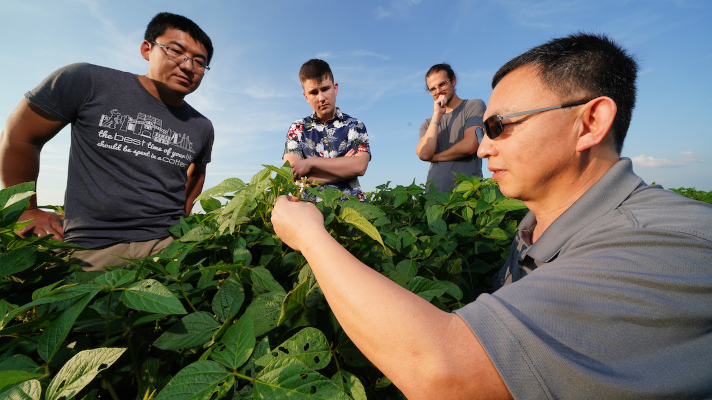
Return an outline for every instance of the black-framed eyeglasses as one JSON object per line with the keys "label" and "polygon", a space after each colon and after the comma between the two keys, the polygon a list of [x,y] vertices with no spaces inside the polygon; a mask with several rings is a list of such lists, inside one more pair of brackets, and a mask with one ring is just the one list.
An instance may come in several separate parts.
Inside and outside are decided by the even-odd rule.
{"label": "black-framed eyeglasses", "polygon": [[520,116],[557,109],[571,107],[588,103],[590,100],[583,100],[581,101],[571,102],[553,106],[535,109],[508,114],[502,116],[497,114],[488,117],[483,123],[482,131],[491,139],[494,139],[498,137],[503,133],[504,125],[508,125],[515,122],[504,124],[501,121],[505,119]]}
{"label": "black-framed eyeglasses", "polygon": [[450,79],[447,80],[442,82],[436,86],[435,87],[427,88],[427,91],[431,93],[432,94],[434,94],[445,89],[447,86],[448,82],[450,82]]}
{"label": "black-framed eyeglasses", "polygon": [[182,51],[153,41],[149,41],[149,43],[157,45],[161,47],[166,50],[167,58],[171,61],[177,64],[180,64],[186,61],[190,61],[192,63],[194,70],[198,73],[203,73],[211,68],[202,60],[189,57]]}

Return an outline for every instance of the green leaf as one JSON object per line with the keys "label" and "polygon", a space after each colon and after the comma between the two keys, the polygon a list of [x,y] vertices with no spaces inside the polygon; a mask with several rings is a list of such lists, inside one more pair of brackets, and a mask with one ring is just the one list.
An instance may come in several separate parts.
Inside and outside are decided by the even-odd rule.
{"label": "green leaf", "polygon": [[74,396],[93,380],[98,373],[108,368],[125,352],[126,348],[98,348],[100,349],[87,350],[81,351],[69,360],[60,370],[51,381],[47,389],[45,396],[46,400],[57,400],[63,397],[70,399]]}
{"label": "green leaf", "polygon": [[36,258],[37,248],[28,246],[0,254],[0,278],[21,272],[33,266]]}
{"label": "green leaf", "polygon": [[406,193],[403,192],[396,195],[393,205],[394,207],[398,207],[406,201],[409,197],[410,196]]}
{"label": "green leaf", "polygon": [[8,314],[3,321],[3,326],[8,322],[17,316],[38,305],[58,302],[67,300],[82,296],[101,287],[100,285],[90,284],[86,284],[82,285],[70,285],[54,290],[52,294],[38,299],[15,309]]}
{"label": "green leaf", "polygon": [[197,361],[180,370],[169,382],[156,398],[156,400],[205,400],[222,397],[234,384],[234,377],[219,364],[211,361]]}
{"label": "green leaf", "polygon": [[31,359],[25,355],[17,354],[0,363],[0,372],[5,371],[11,370],[31,372],[35,372],[39,368],[37,364]]}
{"label": "green leaf", "polygon": [[343,196],[342,192],[336,189],[330,188],[324,188],[322,192],[322,197],[324,201],[327,205],[331,205],[334,201],[335,200]]}
{"label": "green leaf", "polygon": [[496,227],[489,230],[483,232],[483,236],[493,239],[498,240],[507,240],[511,239],[513,235],[510,234],[500,228]]}
{"label": "green leaf", "polygon": [[97,289],[86,295],[69,308],[63,311],[63,313],[47,327],[39,338],[38,349],[38,353],[45,361],[49,362],[60,348],[70,332],[76,320],[86,306],[94,297],[100,291]]}
{"label": "green leaf", "polygon": [[206,343],[211,337],[214,331],[218,329],[220,325],[213,317],[212,315],[206,312],[195,312],[184,317],[165,332],[155,341],[153,345],[164,350],[175,350],[193,347]]}
{"label": "green leaf", "polygon": [[414,278],[418,272],[419,264],[412,260],[406,259],[398,263],[396,267],[396,271],[401,274],[409,277],[410,278]]}
{"label": "green leaf", "polygon": [[308,327],[303,329],[280,345],[276,347],[269,353],[255,362],[259,365],[269,365],[277,360],[288,359],[297,359],[309,368],[315,370],[321,369],[328,365],[331,359],[331,351],[329,342],[325,336],[319,329]]}
{"label": "green leaf", "polygon": [[123,286],[134,281],[136,277],[136,271],[128,270],[122,268],[107,273],[103,275],[96,278],[95,281],[96,283],[114,288]]}
{"label": "green leaf", "polygon": [[526,209],[527,207],[523,201],[517,199],[505,198],[494,205],[494,211],[511,211],[515,210]]}
{"label": "green leaf", "polygon": [[342,204],[346,207],[352,208],[357,211],[360,215],[370,221],[379,218],[386,216],[384,212],[378,207],[372,204],[367,203],[356,200],[348,200]]}
{"label": "green leaf", "polygon": [[212,198],[208,199],[200,200],[201,207],[206,213],[210,213],[210,212],[221,208],[222,206],[221,202],[215,198]]}
{"label": "green leaf", "polygon": [[367,400],[365,389],[360,380],[354,375],[346,371],[341,370],[332,377],[331,381],[351,398],[355,400]]}
{"label": "green leaf", "polygon": [[161,314],[186,314],[187,312],[181,303],[164,285],[157,281],[152,279],[149,279],[137,282],[123,292],[120,299],[128,307],[138,310]]}
{"label": "green leaf", "polygon": [[339,341],[335,350],[339,354],[343,357],[346,364],[355,367],[366,367],[371,365],[371,363],[355,345],[345,333],[342,333],[339,339]]}
{"label": "green leaf", "polygon": [[437,235],[444,235],[447,231],[447,225],[444,220],[440,217],[435,217],[435,218],[432,223],[428,224],[431,231]]}
{"label": "green leaf", "polygon": [[210,358],[234,370],[243,365],[249,358],[252,354],[256,343],[252,318],[248,315],[245,315],[231,326],[222,337],[216,350],[211,353]]}
{"label": "green leaf", "polygon": [[360,215],[355,209],[348,207],[344,207],[341,211],[340,217],[343,223],[349,224],[357,228],[379,243],[385,248],[385,244],[384,244],[381,236],[377,229],[365,218]]}
{"label": "green leaf", "polygon": [[407,289],[429,302],[434,298],[441,296],[448,291],[448,286],[439,282],[435,282],[421,276],[417,276],[409,282]]}
{"label": "green leaf", "polygon": [[278,292],[285,293],[284,289],[274,278],[270,272],[266,269],[262,267],[256,267],[251,270],[250,275],[253,282],[253,293],[259,294],[271,292]]}
{"label": "green leaf", "polygon": [[482,190],[482,194],[481,198],[489,204],[492,205],[495,201],[497,197],[497,195],[495,187],[491,186],[485,186]]}
{"label": "green leaf", "polygon": [[287,320],[300,310],[307,308],[306,301],[307,294],[310,288],[310,279],[305,279],[291,291],[285,297],[282,305],[280,314],[277,325],[280,326]]}
{"label": "green leaf", "polygon": [[29,197],[34,194],[34,182],[27,182],[0,190],[0,226],[7,226],[15,223],[24,211],[29,205]]}
{"label": "green leaf", "polygon": [[142,400],[145,393],[148,392],[158,391],[162,390],[168,382],[170,377],[167,377],[159,374],[159,361],[153,357],[148,357],[143,364],[141,371],[141,379],[137,395],[137,400]]}
{"label": "green leaf", "polygon": [[272,292],[260,295],[254,298],[252,302],[246,309],[245,314],[251,316],[254,322],[255,337],[258,337],[268,332],[276,327],[281,312],[281,308],[285,295],[283,292]]}
{"label": "green leaf", "polygon": [[4,399],[11,400],[40,400],[41,392],[41,385],[38,380],[32,379],[23,382],[13,387],[7,391],[2,394]]}
{"label": "green leaf", "polygon": [[36,373],[24,371],[14,370],[0,372],[0,392],[4,388],[13,386],[17,384],[28,380],[42,378],[44,375],[40,373]]}
{"label": "green leaf", "polygon": [[207,240],[215,234],[215,231],[209,227],[204,225],[198,225],[182,236],[179,240],[184,243],[189,242],[201,242]]}
{"label": "green leaf", "polygon": [[327,378],[312,370],[302,363],[295,359],[281,359],[272,363],[258,374],[253,389],[253,399],[296,399],[300,400],[331,399],[349,400],[348,396]]}
{"label": "green leaf", "polygon": [[221,183],[214,187],[206,190],[199,195],[196,199],[196,201],[207,200],[213,197],[218,197],[228,193],[232,193],[238,190],[244,189],[246,185],[243,181],[237,178],[229,178],[222,181]]}
{"label": "green leaf", "polygon": [[444,213],[445,208],[441,205],[435,205],[430,207],[426,209],[426,214],[428,225],[430,225],[435,222],[436,219],[441,217]]}
{"label": "green leaf", "polygon": [[236,316],[244,300],[245,296],[244,289],[237,274],[231,273],[222,283],[218,291],[212,301],[212,309],[220,321],[224,322],[231,319]]}

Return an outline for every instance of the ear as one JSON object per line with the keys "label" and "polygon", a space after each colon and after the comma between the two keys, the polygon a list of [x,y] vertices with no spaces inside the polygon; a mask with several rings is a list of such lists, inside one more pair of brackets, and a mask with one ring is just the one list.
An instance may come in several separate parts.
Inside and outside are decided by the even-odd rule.
{"label": "ear", "polygon": [[308,101],[308,96],[307,98],[306,92],[302,92],[303,95],[306,100]]}
{"label": "ear", "polygon": [[580,152],[587,150],[602,143],[607,143],[607,138],[617,111],[617,107],[614,101],[608,97],[602,96],[591,101],[582,107],[583,109],[580,115],[581,123],[581,130],[578,136],[576,150]]}
{"label": "ear", "polygon": [[149,54],[151,50],[151,45],[148,41],[144,40],[141,45],[140,48],[140,52],[143,58],[148,61],[149,59]]}
{"label": "ear", "polygon": [[334,85],[335,97],[338,93],[338,83],[334,83]]}
{"label": "ear", "polygon": [[456,86],[457,81],[457,77],[455,76],[453,76],[452,80],[451,78],[451,82],[454,88],[455,84]]}

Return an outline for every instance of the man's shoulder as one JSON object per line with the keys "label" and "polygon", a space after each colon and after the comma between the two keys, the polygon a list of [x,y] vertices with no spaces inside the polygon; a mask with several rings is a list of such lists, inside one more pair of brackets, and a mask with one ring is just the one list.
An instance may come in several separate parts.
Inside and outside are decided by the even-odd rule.
{"label": "man's shoulder", "polygon": [[712,219],[712,204],[706,203],[688,198],[679,194],[663,188],[659,185],[646,185],[640,187],[633,192],[630,197],[620,205],[619,211],[630,219],[635,227],[646,229],[670,230],[680,232],[687,232],[712,242],[712,227],[709,223]]}
{"label": "man's shoulder", "polygon": [[353,127],[354,126],[358,127],[365,128],[365,124],[360,120],[357,118],[345,113],[341,112],[340,113],[340,118],[336,120],[340,120],[339,119],[344,123],[342,124]]}
{"label": "man's shoulder", "polygon": [[475,113],[484,114],[485,108],[486,110],[486,105],[484,101],[480,99],[469,99],[464,101],[465,105],[465,112],[468,114]]}

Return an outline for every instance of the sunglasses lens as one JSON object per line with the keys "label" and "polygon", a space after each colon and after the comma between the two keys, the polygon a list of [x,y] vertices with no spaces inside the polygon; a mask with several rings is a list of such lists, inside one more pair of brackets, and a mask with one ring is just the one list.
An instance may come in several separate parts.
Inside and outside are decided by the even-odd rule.
{"label": "sunglasses lens", "polygon": [[498,137],[502,132],[500,128],[499,121],[496,115],[493,115],[485,120],[483,124],[484,131],[490,139],[494,139]]}

